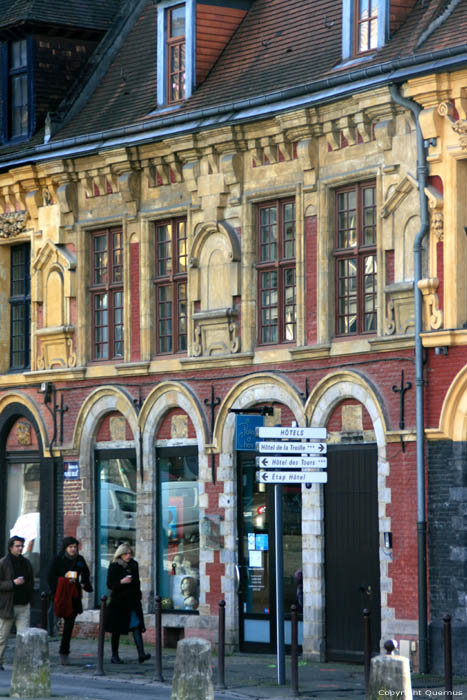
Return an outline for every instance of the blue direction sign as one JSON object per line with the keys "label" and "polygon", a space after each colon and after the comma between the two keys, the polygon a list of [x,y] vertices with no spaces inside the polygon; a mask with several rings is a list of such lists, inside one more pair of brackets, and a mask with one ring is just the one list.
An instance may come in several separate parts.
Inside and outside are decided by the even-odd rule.
{"label": "blue direction sign", "polygon": [[311,457],[295,456],[291,457],[273,456],[262,456],[260,457],[256,457],[256,466],[265,469],[292,469],[327,468],[327,461],[326,457]]}
{"label": "blue direction sign", "polygon": [[264,441],[262,442],[256,442],[256,451],[262,454],[268,453],[281,454],[326,454],[327,450],[327,444],[322,442],[296,442]]}
{"label": "blue direction sign", "polygon": [[326,440],[327,436],[327,428],[311,427],[279,426],[276,427],[260,427],[256,429],[256,433],[257,437],[264,438],[299,440],[313,439],[318,440]]}
{"label": "blue direction sign", "polygon": [[284,483],[327,483],[327,472],[288,471],[277,471],[261,470],[256,473],[256,478],[258,482],[263,483],[279,484]]}

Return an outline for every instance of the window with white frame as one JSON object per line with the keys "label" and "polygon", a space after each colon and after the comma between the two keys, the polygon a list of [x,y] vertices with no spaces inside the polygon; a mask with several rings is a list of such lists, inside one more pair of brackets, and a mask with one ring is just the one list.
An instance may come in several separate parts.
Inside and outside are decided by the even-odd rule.
{"label": "window with white frame", "polygon": [[191,96],[194,84],[195,66],[194,38],[195,32],[195,0],[187,0],[183,3],[178,0],[164,0],[158,4],[157,30],[158,34],[157,67],[157,100],[160,107],[176,105]]}
{"label": "window with white frame", "polygon": [[388,23],[389,19],[388,0],[343,0],[342,4],[343,10],[343,28],[342,41],[343,59],[364,57],[368,53],[377,49],[384,45],[388,34]]}

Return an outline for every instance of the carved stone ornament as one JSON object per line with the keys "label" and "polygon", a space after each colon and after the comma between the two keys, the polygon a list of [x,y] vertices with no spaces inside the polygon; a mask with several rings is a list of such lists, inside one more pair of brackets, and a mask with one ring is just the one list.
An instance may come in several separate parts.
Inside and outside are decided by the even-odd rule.
{"label": "carved stone ornament", "polygon": [[16,435],[17,441],[19,445],[27,446],[31,445],[32,441],[31,434],[31,425],[28,423],[23,421],[19,421],[16,426]]}
{"label": "carved stone ornament", "polygon": [[439,282],[438,278],[427,278],[419,281],[418,286],[423,296],[423,306],[424,328],[426,330],[437,330],[441,328],[443,324],[443,312],[439,307],[439,301],[437,293],[436,293],[439,286]]}
{"label": "carved stone ornament", "polygon": [[460,139],[459,139],[462,150],[467,150],[467,120],[457,120],[452,124],[452,128],[455,133],[459,134]]}
{"label": "carved stone ornament", "polygon": [[25,230],[27,217],[28,215],[26,211],[20,211],[16,212],[9,212],[0,214],[0,238],[9,238],[20,234]]}
{"label": "carved stone ornament", "polygon": [[444,241],[444,221],[443,212],[432,212],[431,221],[431,230],[434,235],[438,241]]}

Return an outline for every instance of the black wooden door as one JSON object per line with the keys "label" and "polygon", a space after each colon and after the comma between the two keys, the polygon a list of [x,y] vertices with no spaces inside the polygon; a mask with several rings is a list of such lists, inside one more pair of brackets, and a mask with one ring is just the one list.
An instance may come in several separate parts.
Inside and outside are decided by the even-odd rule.
{"label": "black wooden door", "polygon": [[378,652],[381,626],[378,509],[377,480],[377,449],[375,445],[330,446],[328,454],[328,482],[325,487],[325,566],[326,602],[325,606],[326,626],[326,660],[363,662],[363,608],[371,610],[371,625],[372,651]]}

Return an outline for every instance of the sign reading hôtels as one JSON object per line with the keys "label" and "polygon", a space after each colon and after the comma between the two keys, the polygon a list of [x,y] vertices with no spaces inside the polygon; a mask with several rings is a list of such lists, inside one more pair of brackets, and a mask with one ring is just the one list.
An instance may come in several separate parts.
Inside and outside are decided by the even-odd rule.
{"label": "sign reading h\u00f4tels", "polygon": [[256,443],[256,450],[262,455],[256,458],[256,466],[260,469],[256,474],[257,482],[274,484],[289,483],[327,483],[327,474],[324,470],[327,466],[327,458],[323,456],[308,456],[326,454],[327,446],[325,442],[317,442],[327,438],[327,428],[311,427],[283,426],[269,427],[262,426],[256,428],[256,435],[264,440]]}
{"label": "sign reading h\u00f4tels", "polygon": [[309,439],[322,440],[327,438],[327,432],[326,428],[312,427],[278,426],[277,426],[275,427],[260,427],[256,428],[256,436],[262,438],[277,438],[275,439],[302,440]]}

